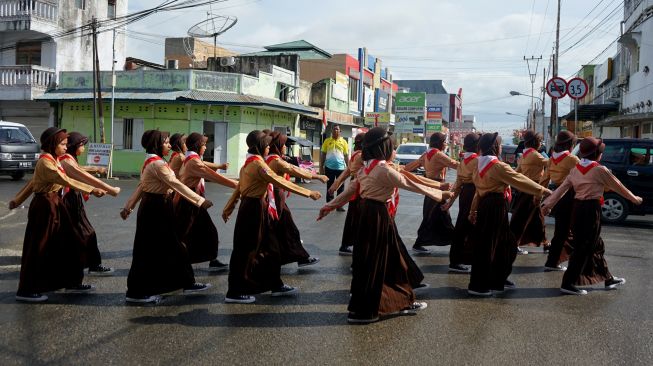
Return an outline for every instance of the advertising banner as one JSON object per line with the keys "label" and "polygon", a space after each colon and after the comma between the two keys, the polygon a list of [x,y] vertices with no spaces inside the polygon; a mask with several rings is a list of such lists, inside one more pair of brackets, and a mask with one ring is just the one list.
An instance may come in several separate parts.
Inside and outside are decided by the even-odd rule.
{"label": "advertising banner", "polygon": [[[426,93],[400,93],[396,95],[396,116],[397,120],[395,124],[395,132],[412,133],[423,133],[426,114]],[[419,130],[421,132],[414,132]]]}
{"label": "advertising banner", "polygon": [[373,126],[378,123],[379,127],[383,127],[387,128],[390,122],[390,112],[366,112],[365,115],[365,124]]}

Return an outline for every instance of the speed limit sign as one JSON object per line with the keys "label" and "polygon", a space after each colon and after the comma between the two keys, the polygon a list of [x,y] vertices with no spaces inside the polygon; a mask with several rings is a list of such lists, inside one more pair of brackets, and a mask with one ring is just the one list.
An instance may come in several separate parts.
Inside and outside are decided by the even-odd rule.
{"label": "speed limit sign", "polygon": [[587,94],[588,90],[588,86],[585,80],[577,77],[569,80],[567,84],[567,92],[570,98],[575,99],[582,99]]}
{"label": "speed limit sign", "polygon": [[547,82],[546,87],[546,91],[548,95],[552,98],[563,98],[567,93],[567,82],[563,79],[558,77],[554,77]]}

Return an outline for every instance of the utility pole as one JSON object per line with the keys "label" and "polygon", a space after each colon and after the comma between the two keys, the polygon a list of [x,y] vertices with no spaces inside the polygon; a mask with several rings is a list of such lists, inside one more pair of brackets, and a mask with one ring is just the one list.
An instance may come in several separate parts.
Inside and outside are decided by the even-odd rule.
{"label": "utility pole", "polygon": [[[555,49],[553,59],[553,70],[552,77],[558,77],[559,46],[560,40],[560,18],[561,0],[558,0],[557,5],[557,15],[556,32],[556,36]],[[550,117],[551,121],[551,131],[552,136],[557,135],[559,127],[558,121],[557,98],[551,98],[551,113]]]}
{"label": "utility pole", "polygon": [[[532,123],[531,128],[534,132],[536,128],[536,115],[534,101],[534,84],[536,79],[538,66],[539,66],[539,62],[542,58],[542,56],[537,57],[531,56],[530,58],[526,58],[526,55],[522,58],[526,61],[529,73],[531,84],[531,107]],[[530,62],[532,61],[535,62],[535,66],[533,70],[531,70]]]}
{"label": "utility pole", "polygon": [[546,75],[546,68],[543,68],[543,77],[542,98],[542,104],[541,108],[542,112],[542,137],[544,142],[548,147],[547,140],[546,126],[545,119],[545,97]]}
{"label": "utility pole", "polygon": [[105,142],[105,134],[103,112],[103,107],[101,91],[101,78],[99,62],[99,58],[97,40],[97,30],[98,24],[96,18],[93,18],[93,38],[94,58],[94,62],[95,66],[94,69],[96,74],[97,98],[97,107],[99,123],[100,131],[100,142],[104,144]]}
{"label": "utility pole", "polygon": [[116,39],[116,30],[114,27],[113,31],[112,46],[112,67],[111,100],[111,148],[110,163],[108,173],[108,177],[112,177],[113,161],[114,138],[114,129],[115,107],[115,91],[116,77],[115,73],[116,55],[115,41]]}
{"label": "utility pole", "polygon": [[92,39],[93,59],[92,63],[93,75],[93,93],[92,91],[93,99],[93,137],[92,141],[97,143],[97,134],[96,130],[97,124],[97,107],[96,92],[97,82],[96,78],[97,76],[96,72],[95,53],[96,49],[95,45],[96,37],[95,38],[97,25],[95,16],[94,18],[93,16],[91,25],[92,29]]}

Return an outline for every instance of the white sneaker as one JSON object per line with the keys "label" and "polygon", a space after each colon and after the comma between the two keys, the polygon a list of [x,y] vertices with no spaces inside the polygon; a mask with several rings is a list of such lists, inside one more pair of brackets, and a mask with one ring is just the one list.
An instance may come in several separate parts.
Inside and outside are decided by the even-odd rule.
{"label": "white sneaker", "polygon": [[416,315],[418,311],[425,310],[428,306],[429,305],[425,302],[413,302],[408,308],[404,309],[399,312],[400,315]]}
{"label": "white sneaker", "polygon": [[151,295],[153,296],[136,297],[132,297],[126,296],[126,302],[133,303],[142,303],[140,304],[147,303],[157,303],[161,302],[162,298],[160,295]]}
{"label": "white sneaker", "polygon": [[626,283],[626,282],[625,278],[614,277],[604,282],[606,283],[605,284],[605,289],[607,290],[611,290],[616,288]]}
{"label": "white sneaker", "polygon": [[246,304],[253,303],[257,300],[254,296],[248,295],[238,295],[240,296],[225,297],[225,303],[237,303]]}
{"label": "white sneaker", "polygon": [[32,294],[24,294],[22,295],[16,294],[15,298],[17,301],[28,302],[43,302],[48,300],[48,296],[38,293],[34,293]]}

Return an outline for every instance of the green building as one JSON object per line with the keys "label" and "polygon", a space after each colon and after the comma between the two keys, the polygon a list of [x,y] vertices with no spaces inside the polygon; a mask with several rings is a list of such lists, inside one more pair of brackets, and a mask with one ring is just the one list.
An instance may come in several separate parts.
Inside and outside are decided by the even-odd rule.
{"label": "green building", "polygon": [[[111,72],[101,72],[104,130],[105,142],[114,144],[113,167],[114,174],[139,174],[143,162],[144,152],[140,142],[144,130],[155,129],[177,133],[201,132],[209,137],[205,160],[230,164],[227,175],[236,175],[244,162],[247,148],[245,138],[249,131],[267,129],[279,130],[294,135],[298,135],[300,115],[309,116],[319,115],[315,109],[294,102],[292,94],[287,92],[288,86],[295,83],[296,73],[270,64],[268,70],[259,72],[257,77],[247,75],[197,70],[138,70],[116,72],[114,120],[111,124],[111,90],[105,86],[111,85]],[[62,72],[57,89],[49,91],[39,100],[49,101],[53,109],[54,124],[70,131],[78,131],[88,136],[92,142],[101,142],[102,130],[99,122],[94,124],[93,111],[92,72]]]}

